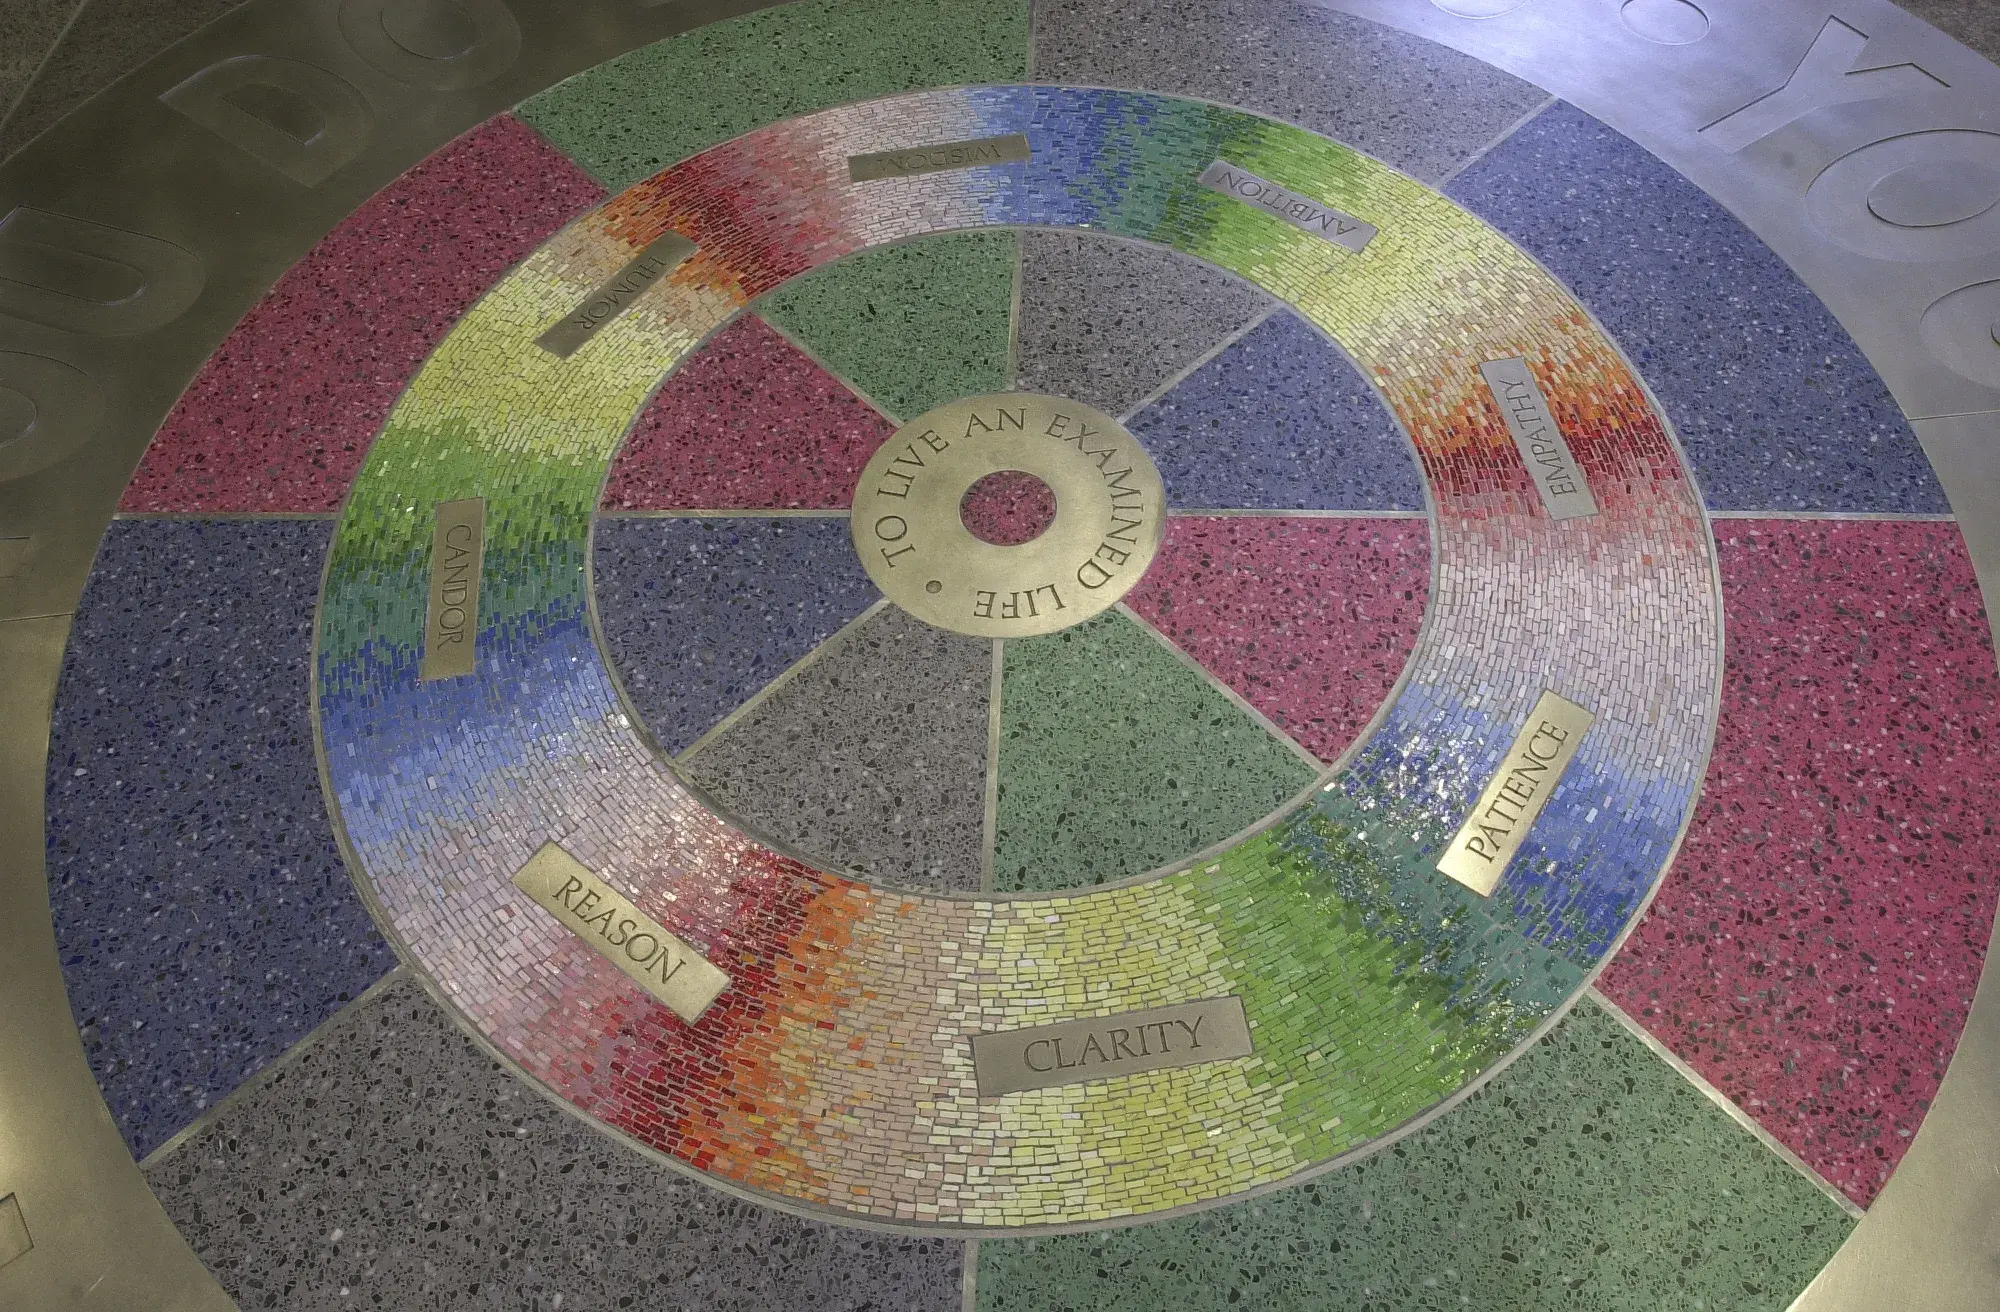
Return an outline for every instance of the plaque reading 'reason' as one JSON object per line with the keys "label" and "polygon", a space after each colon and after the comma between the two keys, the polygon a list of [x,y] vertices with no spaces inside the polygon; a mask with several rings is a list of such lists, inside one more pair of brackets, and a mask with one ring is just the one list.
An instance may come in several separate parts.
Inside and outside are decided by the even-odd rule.
{"label": "plaque reading 'reason'", "polygon": [[1479,370],[1500,406],[1507,430],[1532,476],[1543,503],[1554,520],[1561,521],[1592,516],[1599,512],[1591,491],[1551,411],[1524,358],[1516,357],[1482,363]]}
{"label": "plaque reading 'reason'", "polygon": [[1329,207],[1233,165],[1217,159],[1197,179],[1209,189],[1264,210],[1295,227],[1355,253],[1362,251],[1377,234],[1379,229],[1365,221]]}
{"label": "plaque reading 'reason'", "polygon": [[1595,717],[1594,712],[1545,690],[1465,822],[1454,836],[1436,869],[1482,896],[1490,896],[1561,779]]}
{"label": "plaque reading 'reason'", "polygon": [[538,338],[536,344],[557,357],[569,358],[601,329],[629,308],[649,287],[665,277],[699,249],[693,241],[679,233],[670,231],[650,244],[591,294],[577,308]]}
{"label": "plaque reading 'reason'", "polygon": [[849,181],[861,182],[1028,160],[1032,154],[1026,134],[1014,133],[998,136],[854,155],[848,158]]}
{"label": "plaque reading 'reason'", "polygon": [[1253,1044],[1241,997],[1227,996],[1108,1016],[974,1035],[972,1043],[976,1087],[981,1098],[1252,1055]]}
{"label": "plaque reading 'reason'", "polygon": [[729,976],[642,912],[555,843],[545,843],[515,875],[512,882],[558,920],[684,1020],[692,1024],[729,985]]}
{"label": "plaque reading 'reason'", "polygon": [[436,506],[432,564],[420,682],[462,677],[474,672],[480,582],[483,564],[483,498],[442,502]]}

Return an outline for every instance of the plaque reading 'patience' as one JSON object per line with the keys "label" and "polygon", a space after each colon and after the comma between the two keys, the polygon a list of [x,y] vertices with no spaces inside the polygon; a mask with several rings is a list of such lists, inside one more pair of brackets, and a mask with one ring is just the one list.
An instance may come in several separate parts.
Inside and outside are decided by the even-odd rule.
{"label": "plaque reading 'patience'", "polygon": [[1203,172],[1197,181],[1210,189],[1262,209],[1297,228],[1353,252],[1361,252],[1379,232],[1373,224],[1334,209],[1218,159]]}
{"label": "plaque reading 'patience'", "polygon": [[547,843],[514,875],[513,883],[663,1004],[692,1024],[730,984],[729,976],[655,922],[554,843]]}
{"label": "plaque reading 'patience'", "polygon": [[1248,1056],[1254,1049],[1241,997],[1228,996],[1099,1018],[1069,1021],[1037,1027],[977,1034],[971,1039],[978,1096],[987,1097]]}
{"label": "plaque reading 'patience'", "polygon": [[424,651],[419,672],[420,681],[448,679],[472,674],[476,668],[476,641],[480,582],[483,565],[483,498],[442,502],[436,506],[432,567],[428,602]]}
{"label": "plaque reading 'patience'", "polygon": [[1532,475],[1543,502],[1553,519],[1561,521],[1596,515],[1598,509],[1590,489],[1523,357],[1484,362],[1479,370],[1499,404],[1511,438]]}
{"label": "plaque reading 'patience'", "polygon": [[1595,717],[1592,712],[1553,693],[1544,691],[1502,762],[1500,769],[1482,792],[1470,816],[1455,835],[1436,869],[1482,896],[1490,896],[1565,772]]}
{"label": "plaque reading 'patience'", "polygon": [[1027,160],[1032,156],[1026,134],[1015,133],[1000,136],[853,155],[848,160],[850,181],[859,182],[900,177]]}
{"label": "plaque reading 'patience'", "polygon": [[601,329],[631,306],[645,291],[697,251],[697,244],[677,232],[670,232],[655,241],[588,296],[579,307],[536,340],[539,347],[562,358],[570,357]]}

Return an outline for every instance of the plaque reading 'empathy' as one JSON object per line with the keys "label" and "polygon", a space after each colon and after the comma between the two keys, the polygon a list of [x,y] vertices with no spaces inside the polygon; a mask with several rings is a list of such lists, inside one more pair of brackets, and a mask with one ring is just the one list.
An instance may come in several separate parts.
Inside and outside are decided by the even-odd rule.
{"label": "plaque reading 'empathy'", "polygon": [[729,985],[729,976],[655,922],[554,843],[546,843],[514,876],[513,883],[681,1018],[692,1024]]}
{"label": "plaque reading 'empathy'", "polygon": [[848,159],[850,181],[860,182],[1027,160],[1032,156],[1026,134],[1015,133],[999,136],[854,155]]}
{"label": "plaque reading 'empathy'", "polygon": [[1200,175],[1198,181],[1209,189],[1263,209],[1291,225],[1358,254],[1377,234],[1379,229],[1365,221],[1336,210],[1218,159]]}
{"label": "plaque reading 'empathy'", "polygon": [[976,1034],[971,1041],[978,1095],[986,1097],[1248,1056],[1254,1049],[1241,997],[1229,996],[1098,1018],[1068,1021],[1024,1029]]}
{"label": "plaque reading 'empathy'", "polygon": [[588,296],[579,307],[537,339],[537,345],[555,355],[567,359],[601,329],[629,307],[649,288],[697,251],[696,243],[677,232],[670,232],[655,241]]}
{"label": "plaque reading 'empathy'", "polygon": [[1470,816],[1455,835],[1436,869],[1484,897],[1490,895],[1553,792],[1595,718],[1592,712],[1553,693],[1544,690],[1502,762],[1499,770],[1482,792]]}
{"label": "plaque reading 'empathy'", "polygon": [[1524,359],[1519,357],[1481,363],[1479,370],[1499,404],[1509,432],[1552,518],[1559,521],[1592,516],[1599,511],[1586,481]]}
{"label": "plaque reading 'empathy'", "polygon": [[471,675],[476,667],[475,647],[480,583],[483,564],[483,498],[440,502],[436,508],[433,552],[424,648],[419,674],[421,682]]}

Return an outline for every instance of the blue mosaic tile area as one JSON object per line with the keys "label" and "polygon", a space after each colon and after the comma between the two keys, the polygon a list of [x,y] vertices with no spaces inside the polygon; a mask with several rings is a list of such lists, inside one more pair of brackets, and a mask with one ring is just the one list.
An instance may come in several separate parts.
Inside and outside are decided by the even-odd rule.
{"label": "blue mosaic tile area", "polygon": [[54,716],[48,774],[48,871],[58,947],[84,1045],[110,1109],[135,1156],[148,1153],[394,967],[394,955],[377,933],[341,861],[321,794],[307,700],[313,610],[332,526],[326,521],[227,522],[123,520],[108,531],[72,631]]}
{"label": "blue mosaic tile area", "polygon": [[1340,352],[1292,312],[1279,312],[1233,343],[1132,419],[1128,426],[1153,455],[1166,486],[1169,504],[1177,508],[1421,510],[1425,503],[1410,444],[1376,394]]}
{"label": "blue mosaic tile area", "polygon": [[846,518],[759,518],[599,517],[595,527],[593,562],[596,601],[606,645],[634,707],[665,751],[677,754],[811,649],[866,609],[879,597],[855,558]]}
{"label": "blue mosaic tile area", "polygon": [[1724,208],[1643,148],[1574,107],[1562,103],[1544,112],[1451,183],[1446,192],[1524,246],[1577,294],[1632,358],[1669,413],[1711,509],[1942,513],[1950,509],[1911,429],[1873,368],[1830,312],[1782,261]]}

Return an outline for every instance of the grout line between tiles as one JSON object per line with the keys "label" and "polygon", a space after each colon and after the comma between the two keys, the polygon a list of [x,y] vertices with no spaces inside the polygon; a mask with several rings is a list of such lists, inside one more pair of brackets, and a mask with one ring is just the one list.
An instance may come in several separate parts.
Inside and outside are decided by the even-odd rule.
{"label": "grout line between tiles", "polygon": [[1281,304],[1274,304],[1255,315],[1252,319],[1180,370],[1171,375],[1119,417],[1121,424],[1129,426],[1136,415],[1162,398],[1194,373],[1255,330],[1285,307]]}
{"label": "grout line between tiles", "polygon": [[981,892],[993,892],[996,881],[997,816],[999,782],[999,761],[1002,738],[1002,718],[1004,667],[1004,639],[993,639],[989,688],[989,712],[982,841]]}
{"label": "grout line between tiles", "polygon": [[757,319],[792,346],[850,392],[897,428],[903,427],[904,420],[898,416],[832,366],[808,346],[777,322],[759,313]]}
{"label": "grout line between tiles", "polygon": [[961,1312],[977,1312],[977,1268],[981,1241],[976,1238],[965,1241],[961,1285]]}
{"label": "grout line between tiles", "polygon": [[1025,246],[1028,234],[1024,231],[1015,230],[1013,234],[1015,250],[1010,302],[1009,338],[1003,385],[1006,390],[1019,390],[1019,379],[1021,312],[1024,278]]}
{"label": "grout line between tiles", "polygon": [[788,518],[811,519],[847,519],[850,513],[847,509],[742,508],[723,509],[611,510],[601,510],[597,513],[604,518],[631,519],[720,518]]}
{"label": "grout line between tiles", "polygon": [[1508,140],[1532,120],[1560,102],[1558,96],[1550,95],[1546,100],[1537,105],[1505,128],[1501,132],[1430,185],[1442,193],[1449,184]]}
{"label": "grout line between tiles", "polygon": [[127,512],[119,511],[112,516],[113,520],[162,521],[219,521],[242,522],[269,521],[332,520],[339,518],[340,511],[250,512]]}
{"label": "grout line between tiles", "polygon": [[1793,1151],[1778,1140],[1752,1116],[1706,1079],[1637,1021],[1594,986],[1588,992],[1589,999],[1629,1032],[1770,1151],[1791,1166],[1852,1218],[1859,1221],[1865,1214],[1862,1208],[1823,1177]]}
{"label": "grout line between tiles", "polygon": [[1955,522],[1955,516],[1951,514],[1884,512],[1847,512],[1711,510],[1708,517],[1712,520],[1795,520],[1799,521],[1918,522]]}
{"label": "grout line between tiles", "polygon": [[1328,763],[1318,758],[1170,638],[1121,601],[1114,608],[1140,627],[1190,669],[1283,744],[1304,763],[1308,764],[1316,776],[1324,774],[1328,769]]}
{"label": "grout line between tiles", "polygon": [[685,765],[695,756],[738,725],[778,691],[829,651],[835,649],[856,631],[890,604],[887,598],[878,598],[874,603],[814,647],[798,660],[760,688],[672,759],[678,764]]}
{"label": "grout line between tiles", "polygon": [[142,1172],[158,1165],[231,1109],[261,1089],[305,1052],[316,1046],[334,1024],[349,1012],[371,1001],[393,984],[409,975],[409,968],[399,962],[394,968],[322,1021],[298,1041],[256,1071],[227,1095],[203,1111],[197,1118],[154,1149],[137,1163]]}
{"label": "grout line between tiles", "polygon": [[1383,510],[1224,508],[1179,507],[1167,509],[1167,518],[1234,518],[1238,517],[1350,519],[1359,520],[1393,519],[1398,520],[1421,520],[1427,518],[1427,512],[1420,510]]}

